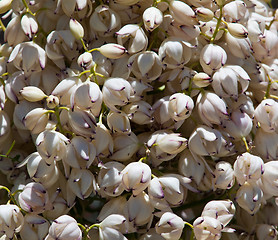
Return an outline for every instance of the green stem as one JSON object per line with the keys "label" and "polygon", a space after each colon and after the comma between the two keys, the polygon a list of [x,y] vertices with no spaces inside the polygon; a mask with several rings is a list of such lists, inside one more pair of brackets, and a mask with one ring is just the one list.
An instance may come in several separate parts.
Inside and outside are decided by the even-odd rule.
{"label": "green stem", "polygon": [[265,99],[269,98],[270,92],[270,88],[272,83],[271,79],[267,73],[267,77],[269,81],[268,82],[267,88],[264,98]]}
{"label": "green stem", "polygon": [[94,51],[99,51],[99,48],[94,48],[87,51],[90,53]]}
{"label": "green stem", "polygon": [[4,33],[6,30],[6,28],[3,23],[1,19],[0,17],[0,26]]}
{"label": "green stem", "polygon": [[84,38],[80,38],[80,40],[85,51],[88,52],[88,48],[87,48],[83,39]]}
{"label": "green stem", "polygon": [[211,39],[210,38],[210,43],[214,43],[216,36],[219,30],[220,25],[222,21],[221,22],[222,16],[222,12],[223,6],[220,6],[220,15],[218,19],[217,18],[217,22],[215,30]]}
{"label": "green stem", "polygon": [[26,9],[26,12],[30,13],[32,16],[36,16],[35,15],[30,9],[26,1],[27,0],[22,0],[23,3]]}
{"label": "green stem", "polygon": [[250,152],[250,149],[248,145],[247,141],[245,137],[242,137],[242,141],[243,141],[247,152]]}

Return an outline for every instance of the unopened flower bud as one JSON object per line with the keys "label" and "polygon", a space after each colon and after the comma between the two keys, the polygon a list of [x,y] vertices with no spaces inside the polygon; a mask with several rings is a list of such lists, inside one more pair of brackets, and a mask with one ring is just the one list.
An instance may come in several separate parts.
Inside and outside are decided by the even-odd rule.
{"label": "unopened flower bud", "polygon": [[21,27],[24,32],[28,37],[30,39],[32,39],[33,35],[37,33],[38,31],[38,23],[36,21],[35,17],[30,14],[31,13],[27,13],[23,15],[21,19]]}
{"label": "unopened flower bud", "polygon": [[49,232],[45,240],[53,240],[57,239],[62,240],[81,240],[82,238],[82,233],[75,219],[67,215],[63,215],[58,218],[54,220],[49,229]]}
{"label": "unopened flower bud", "polygon": [[213,180],[215,188],[224,189],[230,189],[233,185],[235,181],[234,172],[234,171],[230,163],[223,161],[221,161],[216,164],[214,174],[214,178]]}
{"label": "unopened flower bud", "polygon": [[203,7],[199,7],[195,9],[195,13],[197,14],[197,18],[201,21],[207,22],[213,19],[214,15],[214,14],[210,9]]}
{"label": "unopened flower bud", "polygon": [[154,7],[150,7],[146,9],[143,14],[143,18],[145,29],[151,32],[152,31],[158,27],[162,22],[163,20],[163,15],[161,11],[158,8]]}
{"label": "unopened flower bud", "polygon": [[207,87],[212,81],[211,77],[207,74],[203,72],[198,72],[200,73],[195,74],[193,78],[192,79],[195,85],[199,87]]}
{"label": "unopened flower bud", "polygon": [[84,30],[82,26],[78,21],[74,19],[70,19],[69,23],[69,27],[72,34],[77,40],[79,40],[84,37]]}
{"label": "unopened flower bud", "polygon": [[156,225],[156,232],[161,235],[164,239],[171,240],[176,240],[180,239],[184,226],[184,221],[178,216],[171,212],[165,212],[161,217],[159,221]]}
{"label": "unopened flower bud", "polygon": [[141,162],[132,162],[127,165],[121,173],[123,177],[122,179],[124,186],[127,191],[132,191],[133,195],[135,196],[142,192],[143,190],[147,188],[151,180],[151,171],[150,167],[146,164]]}
{"label": "unopened flower bud", "polygon": [[98,49],[100,53],[104,56],[108,58],[115,59],[117,59],[123,57],[127,52],[126,48],[118,44],[113,43],[110,43],[103,45],[99,48]]}
{"label": "unopened flower bud", "polygon": [[0,14],[2,14],[6,12],[11,8],[11,4],[13,0],[2,0],[0,3]]}
{"label": "unopened flower bud", "polygon": [[92,54],[88,52],[85,52],[79,56],[77,60],[78,65],[86,70],[88,70],[94,66],[95,64],[95,62],[93,60]]}
{"label": "unopened flower bud", "polygon": [[220,221],[214,218],[215,217],[205,216],[201,216],[203,217],[199,217],[193,222],[194,230],[194,234],[197,240],[206,239],[215,239],[219,240],[221,237],[221,231],[223,228],[223,226]]}
{"label": "unopened flower bud", "polygon": [[59,105],[59,98],[53,95],[51,95],[46,98],[47,106],[48,108],[53,109],[57,106]]}
{"label": "unopened flower bud", "polygon": [[242,24],[236,23],[228,23],[227,27],[230,34],[235,37],[238,38],[246,38],[248,35],[248,31]]}
{"label": "unopened flower bud", "polygon": [[43,213],[45,210],[50,209],[51,205],[47,191],[42,184],[33,182],[31,182],[24,187],[22,192],[20,193],[18,198],[20,206],[24,211],[35,213],[40,214],[38,213]]}
{"label": "unopened flower bud", "polygon": [[40,88],[33,86],[26,86],[28,87],[24,87],[20,92],[20,93],[24,98],[25,99],[30,102],[34,102],[39,101],[47,97],[47,96]]}

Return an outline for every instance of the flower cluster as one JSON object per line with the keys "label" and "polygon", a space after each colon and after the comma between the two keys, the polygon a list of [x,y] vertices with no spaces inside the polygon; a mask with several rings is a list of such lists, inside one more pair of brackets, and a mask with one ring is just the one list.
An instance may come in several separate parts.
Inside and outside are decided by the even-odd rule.
{"label": "flower cluster", "polygon": [[191,239],[203,240],[234,239],[277,239],[278,187],[278,12],[272,9],[270,1],[255,0],[64,0],[1,0],[0,5],[0,15],[10,20],[6,26],[0,19],[0,27],[5,36],[0,49],[0,189],[8,191],[7,195],[0,195],[0,239],[47,240],[70,240],[93,239],[105,240],[148,239],[168,240]]}

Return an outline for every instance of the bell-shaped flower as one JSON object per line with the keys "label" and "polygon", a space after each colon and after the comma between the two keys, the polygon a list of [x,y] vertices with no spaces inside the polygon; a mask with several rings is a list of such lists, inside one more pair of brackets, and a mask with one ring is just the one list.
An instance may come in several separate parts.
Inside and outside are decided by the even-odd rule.
{"label": "bell-shaped flower", "polygon": [[67,147],[66,152],[67,150],[66,155],[62,160],[64,161],[72,167],[75,168],[84,169],[84,168],[88,169],[94,161],[96,157],[96,149],[93,143],[89,142],[84,138],[80,136],[76,136],[72,138],[70,143]]}
{"label": "bell-shaped flower", "polygon": [[47,191],[43,185],[39,183],[32,182],[23,187],[23,191],[19,194],[18,199],[20,207],[25,211],[28,212],[36,213],[37,214],[42,213],[46,210],[48,210],[51,208],[51,204],[49,198],[48,192]]}
{"label": "bell-shaped flower", "polygon": [[229,143],[224,137],[221,132],[217,130],[204,125],[201,125],[195,129],[192,133],[188,141],[188,146],[191,152],[192,152],[198,155],[205,156],[223,156],[228,155],[232,151],[233,145],[229,144]]}
{"label": "bell-shaped flower", "polygon": [[31,13],[27,13],[23,15],[21,19],[21,27],[27,37],[28,37],[31,41],[33,37],[38,31],[38,24],[35,17],[30,14]]}
{"label": "bell-shaped flower", "polygon": [[[8,43],[11,46],[15,46],[18,44],[23,42],[24,41],[28,40],[21,26],[21,20],[22,16],[20,15],[16,15],[18,16],[13,17],[9,22],[4,33],[4,41]],[[4,2],[9,1],[11,0],[7,0]]]}
{"label": "bell-shaped flower", "polygon": [[64,157],[66,153],[66,145],[69,143],[69,139],[59,132],[52,130],[46,130],[41,133],[38,136],[36,140],[36,144],[37,150],[41,156],[41,157],[45,159],[46,163],[51,164],[55,161],[61,160]]}
{"label": "bell-shaped flower", "polygon": [[224,66],[227,60],[227,54],[223,48],[215,44],[207,44],[202,50],[200,54],[200,63],[204,71],[205,72],[210,75],[215,71],[219,69],[223,66]]}
{"label": "bell-shaped flower", "polygon": [[235,179],[234,175],[234,171],[231,164],[227,162],[223,161],[221,161],[216,164],[214,172],[214,180],[213,178],[214,187],[220,189],[229,189],[234,185]]}
{"label": "bell-shaped flower", "polygon": [[10,119],[8,115],[5,111],[0,111],[0,143],[4,143],[10,135],[11,131],[11,124]]}
{"label": "bell-shaped flower", "polygon": [[129,221],[130,223],[131,221],[134,226],[141,226],[146,224],[152,222],[153,216],[154,207],[152,205],[149,196],[145,192],[141,192],[141,193],[135,196],[131,196],[128,200],[125,207],[124,208],[124,214]]}
{"label": "bell-shaped flower", "polygon": [[132,102],[129,104],[125,105],[122,109],[128,116],[131,121],[136,123],[140,125],[147,124],[148,124],[154,121],[153,120],[152,113],[153,115],[152,107],[148,102],[141,100],[143,101],[138,101]]}
{"label": "bell-shaped flower", "polygon": [[62,80],[54,89],[51,94],[58,97],[59,99],[60,104],[65,105],[70,105],[70,101],[72,93],[74,93],[75,89],[77,88],[80,83],[81,85],[81,80],[77,77],[70,77]]}
{"label": "bell-shaped flower", "polygon": [[117,40],[118,44],[124,46],[129,54],[133,54],[141,51],[145,51],[148,45],[148,38],[145,33],[143,29],[138,25],[134,24],[125,24],[117,33],[116,31]]}
{"label": "bell-shaped flower", "polygon": [[214,218],[215,217],[205,216],[201,216],[203,217],[199,217],[193,222],[194,230],[194,234],[196,239],[199,240],[208,239],[219,240],[221,237],[221,232],[223,228],[223,226],[220,221]]}
{"label": "bell-shaped flower", "polygon": [[9,239],[13,239],[15,233],[20,232],[24,223],[24,217],[20,211],[20,209],[18,206],[10,204],[2,204],[4,205],[0,205],[0,231]]}
{"label": "bell-shaped flower", "polygon": [[235,37],[238,38],[246,38],[248,35],[248,31],[242,24],[238,23],[228,23],[227,28],[230,34]]}
{"label": "bell-shaped flower", "polygon": [[165,240],[165,238],[164,238],[156,232],[155,228],[152,228],[148,230],[148,232],[143,235],[138,239],[140,240]]}
{"label": "bell-shaped flower", "polygon": [[254,183],[261,178],[264,172],[264,164],[263,160],[259,157],[258,157],[247,152],[243,154],[238,156],[234,164],[234,174],[238,183],[242,186],[245,182]]}
{"label": "bell-shaped flower", "polygon": [[146,9],[145,10],[142,17],[143,17],[144,25],[146,30],[150,32],[151,32],[155,29],[160,26],[160,25],[163,21],[163,14],[160,9],[159,9],[155,7],[150,7]]}
{"label": "bell-shaped flower", "polygon": [[257,183],[253,183],[245,182],[237,191],[235,199],[241,208],[242,208],[248,212],[248,213],[253,215],[254,214],[258,211],[262,203],[263,199],[263,192],[261,188]]}
{"label": "bell-shaped flower", "polygon": [[172,95],[171,95],[169,99],[169,101],[168,110],[171,117],[174,121],[179,121],[187,119],[191,114],[192,111],[194,107],[194,103],[191,97],[182,93],[176,93]]}
{"label": "bell-shaped flower", "polygon": [[175,214],[171,212],[165,212],[161,217],[159,221],[156,225],[155,228],[157,233],[161,235],[164,239],[171,240],[176,240],[180,239],[181,236],[183,231],[184,225],[184,221],[180,217]]}
{"label": "bell-shaped flower", "polygon": [[278,196],[278,181],[277,183],[278,175],[278,162],[276,161],[270,161],[264,164],[264,166],[265,170],[261,178],[262,182],[262,186],[261,186],[264,193],[271,196]]}
{"label": "bell-shaped flower", "polygon": [[251,41],[250,42],[249,38],[237,38],[228,33],[225,34],[225,38],[227,45],[227,46],[230,51],[230,53],[236,57],[243,59],[246,59],[250,57],[252,52],[253,51]]}
{"label": "bell-shaped flower", "polygon": [[225,227],[232,219],[234,217],[235,211],[236,210],[234,205],[232,201],[230,200],[214,200],[209,202],[205,205],[205,206],[202,212],[202,217],[206,216],[214,218],[221,222],[221,224]]}
{"label": "bell-shaped flower", "polygon": [[59,98],[53,95],[51,95],[46,98],[47,107],[51,109],[53,109],[57,106],[59,105]]}
{"label": "bell-shaped flower", "polygon": [[222,126],[224,131],[228,133],[229,135],[235,139],[240,139],[243,137],[245,137],[251,132],[253,125],[252,119],[250,118],[248,114],[245,113],[238,110],[232,112],[230,119],[226,120],[223,121],[223,125]]}
{"label": "bell-shaped flower", "polygon": [[103,94],[103,100],[106,106],[111,110],[116,112],[120,112],[119,111],[116,106],[123,106],[127,104],[130,100],[131,95],[133,94],[133,90],[129,82],[126,80],[122,78],[108,78],[105,82],[103,86],[102,92]]}
{"label": "bell-shaped flower", "polygon": [[197,100],[198,113],[202,121],[209,126],[211,126],[214,124],[221,125],[221,124],[224,119],[228,119],[227,106],[224,100],[222,99],[216,94],[212,92],[207,92],[202,93],[199,94]]}
{"label": "bell-shaped flower", "polygon": [[135,196],[139,194],[143,191],[143,190],[147,188],[151,180],[151,171],[150,167],[146,164],[141,162],[131,162],[133,163],[129,163],[121,172],[122,176],[122,180],[124,187],[126,191],[132,191],[134,197]]}
{"label": "bell-shaped flower", "polygon": [[120,27],[121,21],[120,17],[117,12],[112,9],[107,5],[98,5],[94,10],[94,11],[91,16],[89,21],[90,27],[92,31],[97,33],[98,35],[107,37],[108,36],[112,36]]}
{"label": "bell-shaped flower", "polygon": [[63,215],[54,220],[49,229],[49,232],[45,239],[46,240],[53,240],[57,239],[62,240],[81,240],[82,238],[82,233],[79,227],[77,221],[72,217],[67,215]]}
{"label": "bell-shaped flower", "polygon": [[[169,209],[169,206],[178,206],[182,204],[187,195],[187,191],[181,184],[179,178],[173,175],[166,175],[162,177],[156,177],[152,179],[149,185],[148,189],[148,193],[150,197],[151,202],[155,208],[163,210],[165,210]],[[191,182],[190,178],[187,182]]]}
{"label": "bell-shaped flower", "polygon": [[94,133],[95,135],[96,122],[95,117],[91,112],[84,110],[76,108],[75,107],[74,111],[69,111],[67,112],[68,114],[69,123],[75,133],[85,137],[91,137]]}
{"label": "bell-shaped flower", "polygon": [[120,227],[126,222],[126,218],[124,216],[117,214],[111,214],[102,221],[99,225],[99,239],[102,240],[118,239],[119,240],[127,240],[127,239],[120,231]]}
{"label": "bell-shaped flower", "polygon": [[139,79],[146,82],[151,82],[155,80],[161,75],[163,67],[158,55],[155,52],[151,51],[144,51],[139,53],[138,53],[131,56],[128,61],[128,66],[131,72]]}
{"label": "bell-shaped flower", "polygon": [[128,134],[130,134],[131,130],[130,122],[128,116],[123,114],[118,113],[111,111],[110,111],[107,117],[107,122],[108,126],[113,133],[116,132]]}
{"label": "bell-shaped flower", "polygon": [[198,185],[199,185],[202,179],[205,172],[205,165],[204,161],[205,161],[201,156],[193,153],[188,149],[186,149],[180,154],[179,161],[178,169],[180,174],[193,180]]}
{"label": "bell-shaped flower", "polygon": [[228,3],[223,6],[223,16],[227,22],[241,22],[245,23],[245,22],[249,16],[249,13],[247,5],[244,1],[238,0],[240,1],[236,1],[230,2]]}
{"label": "bell-shaped flower", "polygon": [[96,150],[96,156],[98,157],[103,156],[101,157],[105,157],[112,154],[114,145],[113,143],[113,139],[110,133],[110,132],[103,123],[99,122],[98,122],[95,130],[95,134],[90,138],[92,138],[92,142],[95,146]]}
{"label": "bell-shaped flower", "polygon": [[276,228],[275,227],[275,226],[267,224],[257,224],[256,227],[256,236],[258,240],[273,240],[277,238],[278,233]]}
{"label": "bell-shaped flower", "polygon": [[162,98],[161,98],[154,103],[152,107],[154,112],[153,114],[154,118],[154,121],[163,126],[161,126],[162,129],[165,128],[169,127],[169,125],[173,125],[173,121],[171,118],[169,111],[169,97],[171,96],[166,96]]}
{"label": "bell-shaped flower", "polygon": [[88,170],[84,169],[79,169],[73,168],[71,171],[67,184],[67,187],[79,198],[83,200],[89,196],[95,189],[96,183],[95,178],[92,172]]}
{"label": "bell-shaped flower", "polygon": [[49,222],[44,218],[38,215],[34,214],[26,214],[24,217],[25,222],[21,230],[20,231],[20,236],[22,240],[34,240],[36,239],[41,240],[45,238],[48,233],[48,230],[50,226]]}
{"label": "bell-shaped flower", "polygon": [[129,133],[131,134],[117,133],[113,135],[114,146],[113,153],[109,158],[119,161],[125,161],[131,159],[131,158],[138,149],[139,147],[139,142],[137,137],[133,132]]}
{"label": "bell-shaped flower", "polygon": [[101,166],[101,168],[98,175],[97,181],[100,189],[99,192],[102,196],[110,196],[115,197],[121,195],[124,190],[124,187],[122,183],[122,177],[121,172],[125,167],[124,165],[118,162],[110,161]]}
{"label": "bell-shaped flower", "polygon": [[256,122],[259,122],[261,128],[266,132],[271,132],[278,131],[278,103],[272,99],[266,99],[262,101],[261,101],[259,105],[256,107],[254,115]]}
{"label": "bell-shaped flower", "polygon": [[[83,14],[84,10],[86,13],[87,11],[91,13],[91,10],[92,6],[90,6],[90,1],[86,0],[85,1],[77,0],[70,1],[70,2],[66,0],[62,0],[60,4],[63,11],[68,17],[72,16],[75,12],[76,10],[77,15],[82,19]],[[90,10],[87,10],[87,8],[90,8]]]}
{"label": "bell-shaped flower", "polygon": [[94,116],[98,116],[100,112],[102,103],[102,93],[99,87],[96,83],[89,81],[87,81],[77,87],[73,94],[71,99],[72,101],[72,109],[75,105],[77,106],[81,109],[86,110],[90,110],[93,114]]}
{"label": "bell-shaped flower", "polygon": [[37,134],[43,132],[45,129],[49,119],[49,114],[47,109],[41,108],[36,108],[27,113],[23,120],[23,122],[26,128],[30,130],[32,133],[33,134]]}
{"label": "bell-shaped flower", "polygon": [[256,146],[256,150],[261,157],[265,160],[274,160],[278,159],[278,144],[277,146],[278,138],[278,133],[274,132],[266,132],[261,128],[259,128],[256,132],[255,138],[254,141],[254,145]]}
{"label": "bell-shaped flower", "polygon": [[191,7],[187,4],[181,1],[177,0],[172,0],[174,1],[170,1],[169,8],[170,13],[177,22],[184,25],[193,25],[197,24],[197,20],[195,14],[195,13]]}
{"label": "bell-shaped flower", "polygon": [[79,40],[84,37],[84,29],[82,25],[75,19],[71,18],[69,22],[69,28],[73,36],[78,40]]}
{"label": "bell-shaped flower", "polygon": [[14,66],[18,69],[24,71],[25,74],[29,75],[33,72],[38,72],[42,71],[45,67],[47,58],[45,50],[35,43],[33,42],[24,42],[17,45],[16,46],[11,53],[8,62],[13,62]]}
{"label": "bell-shaped flower", "polygon": [[169,37],[162,42],[159,48],[158,54],[161,61],[167,68],[173,69],[178,68],[182,68],[191,58],[192,54],[191,45],[186,42],[179,39],[180,38],[173,37]]}
{"label": "bell-shaped flower", "polygon": [[248,88],[250,79],[248,75],[242,67],[234,65],[227,65],[223,67],[222,67],[216,72],[214,74],[212,78],[213,79],[212,84],[211,84],[216,94],[221,97],[231,97],[237,100],[238,98],[239,93],[244,93],[247,89]]}

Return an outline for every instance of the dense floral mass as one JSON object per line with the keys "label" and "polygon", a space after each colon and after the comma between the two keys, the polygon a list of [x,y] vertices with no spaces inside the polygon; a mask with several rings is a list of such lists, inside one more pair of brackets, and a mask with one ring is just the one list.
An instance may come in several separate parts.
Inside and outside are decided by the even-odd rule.
{"label": "dense floral mass", "polygon": [[278,221],[278,15],[268,0],[43,0],[1,0],[0,6],[1,19],[10,19],[6,25],[0,19],[0,29],[5,33],[0,48],[0,214],[0,239],[45,240],[78,240],[85,239],[108,240],[164,240],[208,240],[229,239],[264,240],[277,239]]}

